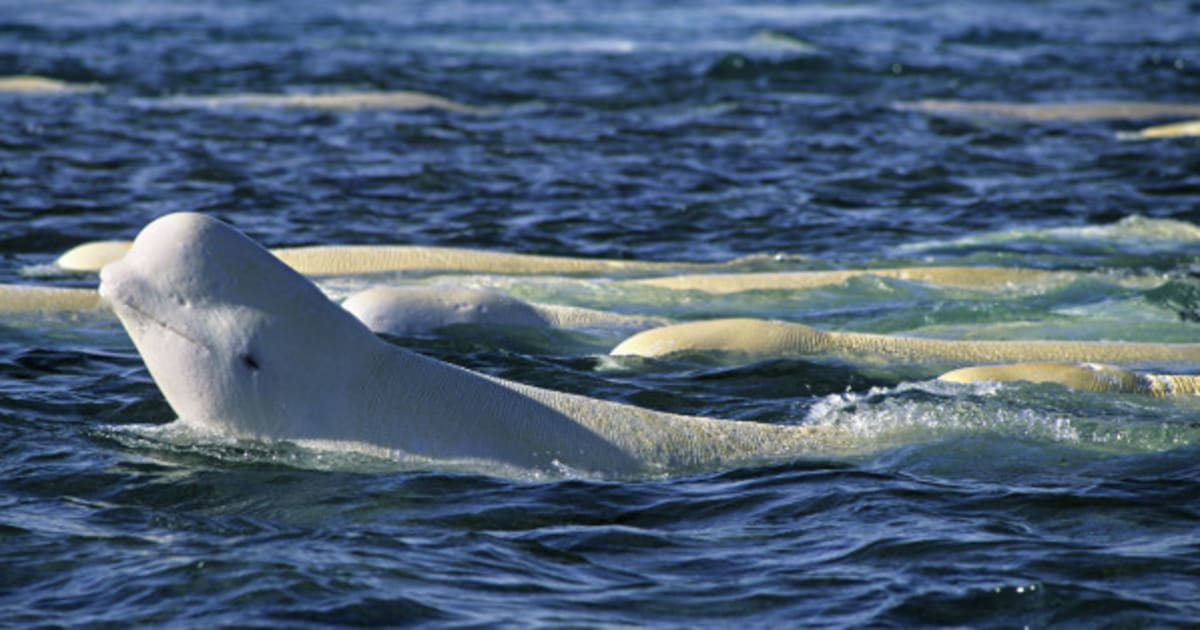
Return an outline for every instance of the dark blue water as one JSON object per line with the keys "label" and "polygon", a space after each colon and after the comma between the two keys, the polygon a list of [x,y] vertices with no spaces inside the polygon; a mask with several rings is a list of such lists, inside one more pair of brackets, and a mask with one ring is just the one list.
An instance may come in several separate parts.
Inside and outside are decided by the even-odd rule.
{"label": "dark blue water", "polygon": [[[472,277],[529,299],[688,319],[732,315],[776,317],[834,329],[976,338],[1200,339],[1200,146],[1195,139],[1126,143],[1115,134],[1170,119],[1054,121],[932,115],[893,106],[926,98],[1023,102],[1200,101],[1200,6],[1181,2],[1129,8],[1122,2],[823,3],[346,2],[124,2],[0,2],[0,75],[34,74],[107,88],[91,94],[0,95],[0,281],[94,287],[95,275],[50,273],[44,266],[82,240],[130,238],[151,218],[180,209],[216,214],[270,246],[349,242],[437,244],[547,254],[700,261],[784,253],[764,269],[983,262],[1102,273],[1133,284],[1084,279],[1045,292],[989,294],[867,279],[819,290],[758,292],[731,297],[617,290],[604,283]],[[859,367],[791,358],[736,365],[700,358],[618,363],[602,356],[620,337],[480,331],[392,340],[444,360],[527,383],[677,412],[736,419],[852,426],[874,449],[858,459],[798,461],[629,481],[502,475],[273,444],[199,441],[160,429],[174,418],[118,323],[103,314],[25,314],[0,319],[0,624],[39,625],[286,626],[360,625],[547,626],[1191,626],[1200,621],[1200,440],[1196,402],[1074,392],[1053,385],[955,386],[928,381],[938,372],[914,366]],[[488,110],[484,113],[188,105],[177,96],[417,90]],[[336,291],[368,281],[342,278],[325,285]]]}

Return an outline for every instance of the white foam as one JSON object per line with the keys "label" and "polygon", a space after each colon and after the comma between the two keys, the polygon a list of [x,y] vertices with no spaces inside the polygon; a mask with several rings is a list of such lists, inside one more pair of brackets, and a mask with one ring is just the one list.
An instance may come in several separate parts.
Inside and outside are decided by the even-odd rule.
{"label": "white foam", "polygon": [[[803,423],[820,426],[838,426],[880,450],[924,442],[936,442],[969,435],[992,434],[1013,439],[1065,445],[1091,451],[1113,453],[1156,452],[1200,442],[1200,431],[1189,423],[1163,419],[1162,402],[1075,391],[1065,405],[1058,385],[986,382],[967,384],[927,381],[870,390],[866,392],[828,395],[811,406]],[[1138,416],[1154,417],[1161,420],[1142,420]]]}
{"label": "white foam", "polygon": [[360,442],[331,440],[263,441],[233,437],[205,426],[176,419],[168,424],[111,424],[98,427],[98,432],[136,451],[157,453],[154,458],[169,463],[173,458],[198,456],[226,463],[254,464],[312,470],[366,473],[380,473],[425,470],[501,477],[515,480],[544,481],[556,479],[591,479],[599,476],[559,464],[549,471],[520,468],[488,460],[464,458],[429,458]]}

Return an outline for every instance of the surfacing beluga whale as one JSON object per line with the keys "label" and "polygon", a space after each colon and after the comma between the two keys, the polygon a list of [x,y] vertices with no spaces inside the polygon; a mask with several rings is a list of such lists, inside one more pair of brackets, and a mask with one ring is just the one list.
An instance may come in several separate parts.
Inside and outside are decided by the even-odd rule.
{"label": "surfacing beluga whale", "polygon": [[204,215],[180,212],[157,219],[143,229],[126,255],[102,269],[100,292],[120,319],[168,403],[184,423],[238,437],[274,440],[361,443],[424,457],[493,461],[522,468],[549,470],[570,469],[626,476],[754,463],[819,454],[844,454],[854,450],[849,434],[837,427],[777,425],[683,416],[547,390],[486,376],[425,357],[382,341],[304,277],[232,227]]}
{"label": "surfacing beluga whale", "polygon": [[70,83],[47,77],[32,75],[16,75],[14,76],[0,76],[0,94],[48,95],[61,94],[77,94],[103,92],[104,87],[96,84],[86,84]]}
{"label": "surfacing beluga whale", "polygon": [[1200,376],[1188,374],[1156,374],[1136,372],[1109,365],[1089,363],[1040,362],[975,366],[950,371],[939,376],[939,380],[960,383],[1021,381],[1035,383],[1054,383],[1073,389],[1089,391],[1139,394],[1154,397],[1200,397]]}
{"label": "surfacing beluga whale", "polygon": [[[752,256],[713,263],[678,261],[646,261],[541,255],[450,247],[409,245],[321,245],[274,248],[271,253],[300,273],[311,276],[333,276],[405,271],[473,272],[517,275],[538,274],[656,274],[689,270],[705,270],[733,268],[758,261],[762,257]],[[58,257],[54,265],[63,270],[77,272],[94,272],[123,256],[133,244],[128,241],[92,241],[75,246]]]}
{"label": "surfacing beluga whale", "polygon": [[188,108],[246,107],[251,108],[296,108],[326,110],[351,110],[370,109],[393,110],[438,110],[463,114],[489,114],[489,109],[465,104],[432,94],[414,91],[382,91],[376,92],[290,93],[247,93],[200,96],[177,95],[153,102],[158,106]]}
{"label": "surfacing beluga whale", "polygon": [[684,352],[707,353],[750,359],[786,356],[815,356],[836,357],[857,362],[894,362],[914,364],[947,363],[969,364],[1025,362],[1097,362],[1124,365],[1147,363],[1200,364],[1200,343],[1154,343],[1113,341],[1023,340],[952,340],[850,332],[824,331],[798,323],[747,318],[728,318],[681,323],[647,330],[627,338],[610,352],[615,356],[661,357]]}
{"label": "surfacing beluga whale", "polygon": [[374,332],[401,335],[424,333],[455,324],[487,324],[535,327],[580,328],[603,326],[641,330],[669,324],[670,320],[659,317],[627,315],[579,307],[526,302],[495,290],[434,285],[430,286],[378,286],[355,293],[342,302],[342,306]]}
{"label": "surfacing beluga whale", "polygon": [[0,313],[32,311],[79,311],[102,310],[105,305],[95,290],[77,288],[0,284]]}

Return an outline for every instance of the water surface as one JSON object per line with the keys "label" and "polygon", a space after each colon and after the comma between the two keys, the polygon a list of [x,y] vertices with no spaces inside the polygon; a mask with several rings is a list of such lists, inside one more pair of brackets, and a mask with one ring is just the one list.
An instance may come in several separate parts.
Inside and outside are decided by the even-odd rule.
{"label": "water surface", "polygon": [[[935,115],[894,106],[928,98],[1047,103],[1090,101],[1191,102],[1200,91],[1200,12],[1188,3],[1046,2],[983,3],[557,2],[322,3],[274,0],[244,3],[0,2],[0,75],[33,74],[106,87],[101,93],[0,97],[0,281],[94,287],[95,275],[50,273],[45,265],[82,240],[130,238],[151,218],[181,209],[216,214],[269,246],[335,243],[405,243],[648,260],[719,261],[754,255],[753,269],[807,269],[925,264],[997,264],[1102,273],[1044,291],[987,293],[868,278],[820,289],[721,296],[631,289],[607,278],[329,278],[321,285],[338,295],[373,282],[448,281],[500,288],[527,299],[691,320],[717,316],[777,317],[829,329],[967,338],[1062,338],[1200,341],[1200,154],[1195,140],[1123,142],[1116,135],[1157,121],[1104,120],[1031,122],[991,116]],[[22,314],[0,318],[0,614],[13,625],[439,625],[898,626],[1193,625],[1200,616],[1200,452],[1196,402],[1074,392],[1052,385],[953,386],[930,381],[940,366],[853,366],[811,358],[732,363],[707,357],[615,361],[603,355],[621,336],[605,329],[577,335],[477,329],[391,340],[447,361],[528,383],[659,409],[733,419],[850,426],[874,449],[855,459],[816,458],[635,480],[473,469],[276,444],[198,439],[164,429],[174,418],[118,323],[100,314]],[[431,93],[487,112],[242,107],[180,97],[397,91]],[[1138,366],[1196,372],[1198,366]]]}

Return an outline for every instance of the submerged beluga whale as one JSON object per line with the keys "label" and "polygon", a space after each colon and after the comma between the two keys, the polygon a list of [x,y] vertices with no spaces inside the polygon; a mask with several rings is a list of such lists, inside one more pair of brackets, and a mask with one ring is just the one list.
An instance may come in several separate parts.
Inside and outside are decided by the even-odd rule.
{"label": "submerged beluga whale", "polygon": [[600,326],[631,328],[640,330],[670,324],[670,320],[658,317],[626,315],[579,307],[526,302],[495,290],[450,286],[378,286],[355,293],[342,302],[342,306],[374,332],[401,335],[427,332],[457,324],[486,324],[534,327],[581,328]]}
{"label": "submerged beluga whale", "polygon": [[120,319],[163,395],[182,422],[237,437],[271,440],[349,442],[427,457],[493,461],[517,467],[545,470],[570,469],[620,475],[639,475],[671,470],[728,466],[820,454],[840,454],[855,450],[850,436],[836,427],[779,425],[684,416],[537,388],[468,371],[386,343],[326,296],[314,284],[234,228],[203,214],[177,213],[157,219],[143,229],[125,255],[102,269],[100,293]]}

